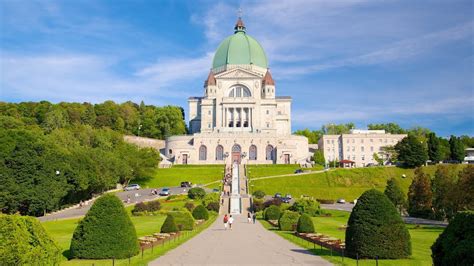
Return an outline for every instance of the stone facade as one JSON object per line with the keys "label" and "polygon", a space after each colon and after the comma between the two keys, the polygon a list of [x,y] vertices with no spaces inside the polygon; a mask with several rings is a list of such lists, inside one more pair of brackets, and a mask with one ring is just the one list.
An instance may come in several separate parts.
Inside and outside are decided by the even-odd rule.
{"label": "stone facade", "polygon": [[[253,164],[286,163],[304,163],[310,156],[307,137],[291,135],[291,96],[276,96],[276,90],[275,83],[268,68],[264,67],[267,61],[262,48],[255,40],[246,34],[243,22],[239,19],[235,29],[235,34],[223,41],[215,55],[213,66],[204,85],[204,97],[189,97],[189,130],[192,135],[182,136],[174,136],[167,138],[166,143],[165,156],[176,164],[212,164],[237,162]],[[232,60],[240,64],[231,64]],[[251,53],[258,50],[260,53]],[[228,62],[223,65],[219,62]],[[259,65],[252,62],[260,62]],[[255,58],[256,54],[260,57]]]}
{"label": "stone facade", "polygon": [[354,167],[363,167],[370,163],[371,164],[377,164],[373,157],[374,153],[380,154],[382,146],[394,146],[405,137],[408,135],[404,134],[391,134],[387,133],[383,130],[351,130],[350,134],[332,135],[324,135],[318,142],[319,149],[323,151],[326,162],[337,160],[337,161],[348,160],[354,162]]}

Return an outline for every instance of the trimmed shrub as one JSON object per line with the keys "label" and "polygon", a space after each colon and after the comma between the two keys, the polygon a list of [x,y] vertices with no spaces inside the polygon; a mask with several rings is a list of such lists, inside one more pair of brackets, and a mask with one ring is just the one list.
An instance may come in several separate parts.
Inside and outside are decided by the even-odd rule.
{"label": "trimmed shrub", "polygon": [[208,220],[209,216],[208,210],[202,205],[198,205],[193,211],[192,214],[194,218],[194,219],[201,220]]}
{"label": "trimmed shrub", "polygon": [[135,205],[133,211],[132,209],[132,214],[134,215],[138,215],[141,213],[154,212],[160,210],[161,206],[160,202],[158,201],[151,201],[146,203],[144,202],[140,202],[136,204]]}
{"label": "trimmed shrub", "polygon": [[464,212],[459,212],[453,219],[431,247],[433,263],[435,266],[442,265],[474,265],[474,211],[466,211]]}
{"label": "trimmed shrub", "polygon": [[279,223],[279,227],[281,231],[294,231],[296,228],[300,215],[299,213],[291,211],[284,211],[284,212],[281,216],[278,222]]}
{"label": "trimmed shrub", "polygon": [[268,200],[264,202],[264,208],[267,208],[273,205],[278,207],[281,206],[282,202],[280,199],[276,198],[273,199],[269,200]]}
{"label": "trimmed shrub", "polygon": [[314,225],[312,220],[310,216],[309,215],[304,213],[299,218],[297,224],[297,232],[302,233],[314,233],[315,231]]}
{"label": "trimmed shrub", "polygon": [[117,258],[115,259],[126,258],[138,254],[139,247],[135,228],[122,203],[119,198],[112,194],[106,194],[95,201],[95,202],[84,218],[79,223],[74,232],[70,248],[71,256],[74,258],[98,259]]}
{"label": "trimmed shrub", "polygon": [[205,197],[206,193],[204,189],[199,187],[196,187],[189,189],[188,193],[188,197],[191,199],[203,199]]}
{"label": "trimmed shrub", "polygon": [[409,233],[397,210],[390,200],[381,192],[373,189],[372,189],[363,193],[359,198],[357,203],[354,207],[349,219],[345,237],[346,243],[346,250],[348,255],[355,258],[358,253],[359,258],[374,258],[377,256],[381,259],[393,259],[406,258],[411,255],[411,243]]}
{"label": "trimmed shrub", "polygon": [[258,190],[252,193],[253,197],[257,198],[258,199],[263,199],[265,196],[266,195],[265,192],[261,191],[262,190]]}
{"label": "trimmed shrub", "polygon": [[178,228],[175,222],[175,220],[173,216],[168,214],[162,226],[160,231],[161,233],[165,233],[178,232]]}
{"label": "trimmed shrub", "polygon": [[195,204],[191,202],[186,202],[184,206],[188,211],[192,212],[195,207]]}
{"label": "trimmed shrub", "polygon": [[220,206],[219,202],[211,202],[207,204],[207,207],[206,205],[207,210],[217,212],[219,212]]}
{"label": "trimmed shrub", "polygon": [[257,199],[253,199],[252,203],[253,203],[252,207],[254,212],[258,212],[263,210],[264,208],[264,204],[262,200]]}
{"label": "trimmed shrub", "polygon": [[296,200],[292,206],[288,209],[297,212],[301,214],[305,213],[313,217],[319,214],[320,214],[320,206],[319,202],[316,201],[311,199],[305,199],[300,199]]}
{"label": "trimmed shrub", "polygon": [[41,224],[36,218],[25,216],[0,214],[0,265],[58,265],[61,258],[61,250],[57,243],[49,236]]}
{"label": "trimmed shrub", "polygon": [[147,207],[149,212],[152,212],[157,211],[161,209],[161,203],[157,200],[153,201],[151,201],[147,203]]}
{"label": "trimmed shrub", "polygon": [[217,193],[208,193],[210,194],[206,194],[202,200],[202,204],[203,206],[207,206],[210,202],[215,202],[219,203],[220,197],[221,196]]}
{"label": "trimmed shrub", "polygon": [[138,202],[140,203],[136,203],[133,210],[131,211],[132,213],[133,214],[141,212],[143,212],[147,211],[147,207],[145,203],[143,202]]}
{"label": "trimmed shrub", "polygon": [[166,201],[171,201],[178,198],[178,195],[169,195],[168,197],[167,195]]}
{"label": "trimmed shrub", "polygon": [[265,220],[277,220],[280,218],[281,212],[278,206],[275,206],[273,205],[264,210],[264,216]]}
{"label": "trimmed shrub", "polygon": [[193,230],[195,222],[194,218],[193,217],[190,212],[186,211],[171,211],[167,213],[173,216],[174,220],[175,223],[178,229],[178,230],[182,231],[184,230],[189,231]]}

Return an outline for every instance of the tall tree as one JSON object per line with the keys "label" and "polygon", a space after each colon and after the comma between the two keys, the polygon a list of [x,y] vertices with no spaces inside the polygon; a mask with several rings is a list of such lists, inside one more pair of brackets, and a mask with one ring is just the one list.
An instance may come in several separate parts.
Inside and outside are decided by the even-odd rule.
{"label": "tall tree", "polygon": [[406,197],[402,190],[401,189],[400,185],[397,179],[393,178],[392,178],[387,181],[387,185],[385,189],[384,193],[395,206],[400,213],[401,213],[403,209],[406,204]]}
{"label": "tall tree", "polygon": [[449,141],[450,147],[451,160],[458,161],[456,162],[461,162],[464,160],[465,150],[464,146],[460,139],[460,138],[457,137],[452,135],[451,136]]}
{"label": "tall tree", "polygon": [[313,156],[313,161],[317,164],[321,165],[325,165],[325,160],[323,152],[321,150],[317,150],[317,152],[316,150]]}
{"label": "tall tree", "polygon": [[433,207],[436,218],[441,219],[449,218],[453,217],[457,210],[455,201],[456,187],[456,176],[457,172],[452,165],[439,165],[436,171],[434,176],[432,189],[433,189]]}
{"label": "tall tree", "polygon": [[410,134],[401,141],[395,145],[395,149],[398,154],[398,160],[402,162],[406,166],[411,168],[420,166],[424,164],[428,158],[427,152],[423,144],[413,135]]}
{"label": "tall tree", "polygon": [[325,134],[327,134],[331,135],[331,134],[335,135],[349,133],[350,130],[355,128],[355,124],[351,122],[350,123],[342,124],[327,124],[322,126],[321,131]]}
{"label": "tall tree", "polygon": [[439,139],[434,132],[432,132],[428,134],[428,143],[427,141],[428,148],[428,156],[431,161],[435,163],[437,163],[442,160],[442,156],[440,146],[440,141]]}
{"label": "tall tree", "polygon": [[450,147],[449,140],[445,139],[440,137],[439,140],[439,148],[441,156],[441,157],[443,161],[450,160]]}
{"label": "tall tree", "polygon": [[469,165],[460,172],[457,187],[454,191],[455,191],[456,202],[458,210],[474,210],[474,165]]}
{"label": "tall tree", "polygon": [[413,217],[427,218],[431,218],[432,214],[432,194],[431,181],[428,175],[424,173],[421,167],[415,169],[415,175],[411,185],[410,184],[408,195],[408,213]]}
{"label": "tall tree", "polygon": [[366,127],[370,130],[384,130],[388,133],[395,134],[404,134],[407,132],[397,124],[395,123],[387,123],[385,124],[381,123],[383,124],[370,124]]}

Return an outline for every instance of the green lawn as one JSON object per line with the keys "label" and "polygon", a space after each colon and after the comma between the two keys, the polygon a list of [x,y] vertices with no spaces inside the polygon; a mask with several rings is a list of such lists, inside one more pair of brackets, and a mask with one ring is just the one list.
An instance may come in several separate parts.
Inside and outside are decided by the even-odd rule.
{"label": "green lawn", "polygon": [[[149,178],[133,181],[138,183],[145,188],[155,188],[162,187],[179,186],[182,181],[188,181],[194,184],[205,184],[221,180],[223,176],[224,166],[222,165],[177,165],[170,168],[161,168],[157,169],[155,175],[151,178]],[[210,186],[212,187],[216,186],[215,184]]]}
{"label": "green lawn", "polygon": [[[431,254],[430,248],[436,239],[443,230],[444,228],[424,226],[417,227],[413,225],[407,225],[411,236],[412,246],[412,255],[409,259],[391,260],[379,260],[379,265],[432,265]],[[331,217],[314,217],[313,219],[316,231],[328,235],[342,239],[344,239],[345,231],[338,228],[346,224],[350,214],[349,212],[330,210],[332,211],[326,211],[334,215]],[[331,256],[331,252],[326,249],[318,247],[317,245],[315,249],[313,244],[296,237],[290,232],[285,232],[274,230],[271,225],[262,220],[262,224],[269,229],[286,239],[298,245],[311,250],[314,254],[318,255],[335,264],[342,265],[357,265],[356,259],[344,258],[344,264],[342,261],[342,257],[335,253]],[[375,260],[360,260],[358,265],[375,265]]]}
{"label": "green lawn", "polygon": [[[414,171],[413,169],[406,169],[394,167],[374,167],[372,168],[338,169],[320,173],[297,175],[257,180],[251,181],[250,186],[252,191],[259,190],[263,190],[267,195],[272,195],[278,192],[285,194],[289,193],[294,197],[298,197],[305,195],[321,199],[332,199],[343,198],[350,201],[358,197],[365,191],[372,188],[380,190],[384,190],[388,179],[394,177],[398,179],[405,193],[407,192],[412,180]],[[428,174],[433,175],[436,169],[435,166],[423,167]],[[269,167],[268,173],[274,174],[278,168]],[[407,178],[401,178],[404,173]],[[256,170],[251,170],[252,174]]]}
{"label": "green lawn", "polygon": [[[288,165],[284,164],[282,165],[248,165],[248,171],[247,173],[249,178],[263,177],[268,176],[273,176],[280,175],[293,174],[297,169],[301,169],[300,165],[292,164]],[[316,166],[313,168],[305,168],[302,170],[321,170],[324,168],[321,166]]]}
{"label": "green lawn", "polygon": [[[63,251],[63,260],[60,265],[111,265],[111,260],[67,260],[71,239],[78,222],[82,218],[74,218],[72,219],[68,219],[44,222],[42,224],[49,233],[59,244]],[[153,253],[149,250],[145,250],[143,260],[140,254],[131,259],[131,265],[146,265],[147,262],[165,253],[169,250],[177,246],[183,242],[189,239],[204,229],[208,227],[217,216],[214,213],[206,224],[191,232],[184,232],[182,236],[176,241],[161,246],[154,249]],[[156,216],[131,216],[131,219],[136,229],[138,237],[152,234],[159,231],[166,217],[165,215],[158,215]],[[182,196],[171,201],[161,200],[163,210],[169,210],[175,207],[182,208],[187,200],[187,198]],[[115,265],[128,265],[128,260],[117,260]],[[133,206],[126,207],[126,209],[130,215]]]}

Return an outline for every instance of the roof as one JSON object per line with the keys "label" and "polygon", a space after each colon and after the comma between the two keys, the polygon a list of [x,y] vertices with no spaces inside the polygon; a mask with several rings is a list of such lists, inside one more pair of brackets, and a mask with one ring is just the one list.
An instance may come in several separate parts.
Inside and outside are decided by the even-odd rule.
{"label": "roof", "polygon": [[243,21],[239,18],[235,27],[235,33],[223,40],[218,47],[214,56],[212,68],[215,69],[227,65],[255,65],[264,68],[268,68],[268,61],[262,46],[252,37],[247,34],[243,25]]}
{"label": "roof", "polygon": [[275,83],[270,72],[270,70],[267,70],[267,71],[263,79],[262,83],[265,85],[275,85]]}
{"label": "roof", "polygon": [[341,160],[340,163],[345,163],[343,164],[348,163],[356,163],[354,161],[343,159],[345,160]]}
{"label": "roof", "polygon": [[214,85],[216,85],[216,80],[214,75],[212,71],[211,70],[208,76],[208,77],[205,82],[205,86]]}

